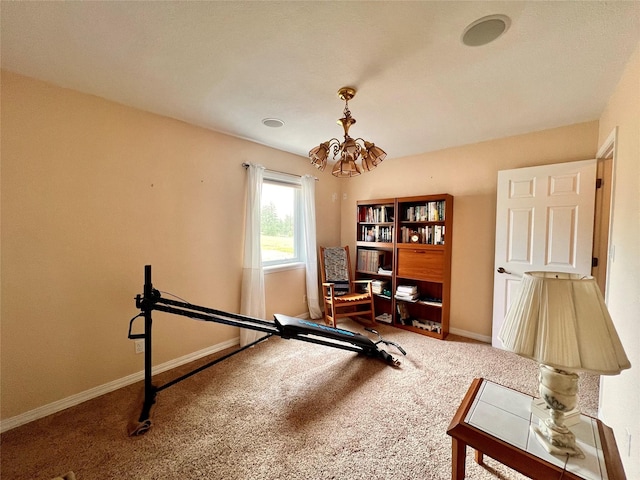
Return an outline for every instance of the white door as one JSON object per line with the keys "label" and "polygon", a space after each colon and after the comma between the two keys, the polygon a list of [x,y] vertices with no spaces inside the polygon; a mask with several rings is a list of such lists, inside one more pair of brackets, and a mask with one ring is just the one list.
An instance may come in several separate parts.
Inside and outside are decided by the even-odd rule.
{"label": "white door", "polygon": [[503,349],[502,343],[497,338],[509,305],[518,287],[523,273],[529,271],[554,271],[587,274],[591,273],[596,172],[596,159],[508,170],[498,172],[493,314],[492,345]]}

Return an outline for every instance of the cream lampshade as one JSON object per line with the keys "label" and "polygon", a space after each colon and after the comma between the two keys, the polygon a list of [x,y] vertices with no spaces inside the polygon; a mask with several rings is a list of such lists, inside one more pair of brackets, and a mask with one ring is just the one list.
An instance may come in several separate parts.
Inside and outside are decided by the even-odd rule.
{"label": "cream lampshade", "polygon": [[614,326],[597,283],[593,277],[559,272],[526,272],[523,277],[518,293],[512,302],[498,337],[507,349],[521,356],[535,360],[540,364],[539,391],[550,410],[550,417],[537,427],[532,427],[539,440],[550,453],[567,455],[582,456],[582,451],[575,445],[575,437],[564,424],[564,413],[574,408],[577,402],[578,378],[577,371],[585,371],[605,375],[614,375],[631,366]]}

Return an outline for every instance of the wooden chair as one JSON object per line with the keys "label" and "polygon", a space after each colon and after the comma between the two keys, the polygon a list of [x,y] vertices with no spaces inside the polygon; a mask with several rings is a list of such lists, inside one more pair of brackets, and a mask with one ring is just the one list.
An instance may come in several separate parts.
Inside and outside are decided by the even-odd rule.
{"label": "wooden chair", "polygon": [[324,301],[324,316],[326,324],[336,327],[337,319],[346,317],[350,317],[358,322],[363,320],[370,325],[375,324],[375,318],[373,298],[371,286],[371,280],[354,280],[351,273],[351,265],[348,245],[344,247],[319,247],[319,254],[322,285],[322,294]]}

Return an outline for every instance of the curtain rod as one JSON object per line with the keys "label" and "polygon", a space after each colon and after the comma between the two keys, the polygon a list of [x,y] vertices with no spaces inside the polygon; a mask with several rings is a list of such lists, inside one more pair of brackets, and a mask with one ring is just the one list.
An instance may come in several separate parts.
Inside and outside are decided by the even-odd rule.
{"label": "curtain rod", "polygon": [[[297,177],[301,177],[301,175],[291,174],[291,173],[274,170],[268,169],[264,169],[270,172],[276,173],[293,176]],[[245,169],[249,167],[251,165],[250,164],[245,162],[241,164]],[[319,180],[317,177],[313,176],[314,180],[319,181]]]}

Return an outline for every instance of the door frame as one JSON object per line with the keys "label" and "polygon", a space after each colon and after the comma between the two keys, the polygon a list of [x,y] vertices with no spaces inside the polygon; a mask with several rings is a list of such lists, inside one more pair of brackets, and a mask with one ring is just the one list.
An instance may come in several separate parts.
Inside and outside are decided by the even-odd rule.
{"label": "door frame", "polygon": [[[617,146],[618,127],[616,126],[610,133],[598,150],[595,160],[599,161],[610,158],[612,162],[611,169],[611,182],[609,208],[609,220],[606,235],[608,246],[607,259],[605,271],[605,290],[604,295],[605,303],[607,303],[609,291],[609,284],[611,264],[614,260],[615,254],[615,246],[611,244],[611,240],[614,220],[614,213],[616,168]],[[602,228],[601,224],[598,228]],[[600,234],[604,233],[601,230]]]}

